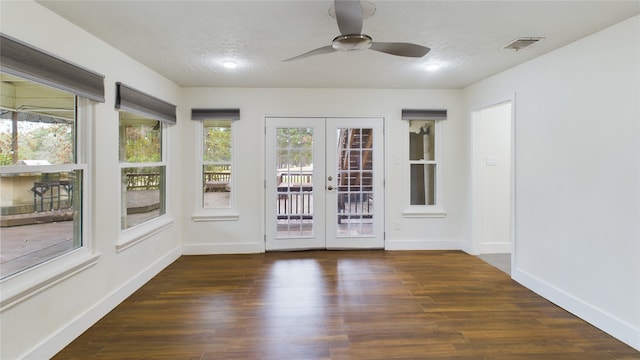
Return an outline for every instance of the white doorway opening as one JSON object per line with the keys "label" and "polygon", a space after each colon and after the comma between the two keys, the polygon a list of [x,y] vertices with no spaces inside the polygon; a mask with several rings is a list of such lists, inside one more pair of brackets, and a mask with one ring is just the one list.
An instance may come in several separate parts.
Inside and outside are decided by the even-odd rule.
{"label": "white doorway opening", "polygon": [[514,120],[513,101],[511,100],[481,108],[472,112],[472,169],[472,215],[471,238],[471,254],[510,254],[513,250],[514,177]]}

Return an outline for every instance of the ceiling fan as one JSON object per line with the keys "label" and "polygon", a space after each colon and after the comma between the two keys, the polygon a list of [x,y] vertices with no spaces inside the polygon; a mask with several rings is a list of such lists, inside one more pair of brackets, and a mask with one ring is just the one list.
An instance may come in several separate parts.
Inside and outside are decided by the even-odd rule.
{"label": "ceiling fan", "polygon": [[325,54],[337,51],[352,51],[369,49],[393,55],[407,57],[413,57],[417,58],[425,56],[430,50],[430,48],[416,44],[400,42],[374,42],[370,36],[362,33],[363,17],[361,4],[359,0],[335,0],[335,17],[340,31],[340,35],[333,39],[331,45],[318,48],[294,57],[284,60],[285,61],[297,60],[311,56]]}

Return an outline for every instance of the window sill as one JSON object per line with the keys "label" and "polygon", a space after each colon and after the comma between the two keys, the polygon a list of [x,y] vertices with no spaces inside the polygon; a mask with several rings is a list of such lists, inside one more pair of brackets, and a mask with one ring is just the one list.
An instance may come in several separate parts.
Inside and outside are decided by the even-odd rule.
{"label": "window sill", "polygon": [[8,277],[0,281],[0,313],[57,284],[74,275],[81,272],[97,263],[99,258],[100,254],[96,253],[91,253],[85,248],[81,248],[55,258],[49,261]]}
{"label": "window sill", "polygon": [[116,251],[120,252],[145,240],[150,238],[159,233],[169,228],[173,225],[174,221],[173,219],[167,216],[163,216],[141,225],[129,229],[122,232],[119,240],[116,244]]}
{"label": "window sill", "polygon": [[442,209],[433,208],[435,209],[408,209],[402,212],[403,218],[444,218],[447,216],[447,212]]}
{"label": "window sill", "polygon": [[230,210],[210,212],[206,212],[206,210],[202,210],[204,211],[194,213],[191,217],[192,222],[199,222],[222,221],[238,221],[240,214],[234,211]]}

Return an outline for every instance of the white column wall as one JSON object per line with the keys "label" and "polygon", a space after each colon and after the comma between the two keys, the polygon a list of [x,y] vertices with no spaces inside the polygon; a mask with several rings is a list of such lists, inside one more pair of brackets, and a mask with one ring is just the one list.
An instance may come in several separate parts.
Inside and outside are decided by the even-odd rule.
{"label": "white column wall", "polygon": [[637,16],[567,46],[468,87],[464,91],[466,106],[471,109],[515,93],[516,179],[515,259],[512,274],[516,280],[634,347],[640,349],[640,70],[640,18]]}
{"label": "white column wall", "polygon": [[[187,116],[191,108],[241,108],[241,117],[234,130],[235,181],[234,188],[239,216],[237,221],[192,222],[191,217],[199,200],[197,191],[185,192],[182,211],[185,228],[183,247],[186,254],[198,254],[264,251],[264,116],[325,117],[381,117],[385,118],[386,148],[386,192],[387,224],[395,224],[386,228],[387,248],[438,249],[459,249],[465,233],[468,212],[465,206],[468,184],[467,156],[468,150],[467,141],[459,141],[467,131],[460,109],[461,92],[457,90],[381,90],[359,89],[257,89],[235,88],[188,88],[184,90],[183,116]],[[408,206],[408,145],[408,126],[401,118],[401,108],[420,108],[449,109],[449,119],[443,122],[443,182],[446,217],[431,219],[402,218],[402,213]],[[189,122],[183,132],[183,154],[195,154],[200,139],[196,139],[196,122]],[[186,155],[183,159],[185,171],[184,182],[198,183],[192,179],[198,165],[195,157]]]}
{"label": "white column wall", "polygon": [[474,250],[481,254],[500,253],[511,253],[511,214],[512,210],[511,187],[512,161],[511,156],[512,134],[511,129],[512,105],[511,102],[479,110],[472,115],[472,136],[473,156],[471,168],[473,181],[472,188],[472,206],[473,212],[472,223],[474,227],[472,239]]}
{"label": "white column wall", "polygon": [[[176,105],[180,99],[180,88],[166,79],[34,2],[28,1],[2,2],[1,8],[0,29],[3,33],[89,69],[105,75],[105,92],[106,102],[96,105],[91,146],[94,156],[88,161],[91,174],[91,206],[89,210],[93,215],[90,236],[83,241],[92,243],[99,256],[96,264],[49,287],[0,313],[1,344],[0,359],[32,358],[37,359],[49,358],[124,299],[132,292],[181,255],[179,239],[181,218],[175,212],[166,218],[164,229],[144,240],[120,252],[116,252],[116,243],[121,239],[120,224],[120,175],[118,159],[118,112],[114,110],[115,82],[120,81]],[[180,132],[179,125],[168,129],[170,139],[168,209],[180,206],[181,194],[171,189],[180,189]],[[56,260],[57,268],[65,267],[66,261]],[[22,282],[27,285],[26,278],[19,274],[16,279],[26,279]],[[7,289],[3,280],[3,292]]]}

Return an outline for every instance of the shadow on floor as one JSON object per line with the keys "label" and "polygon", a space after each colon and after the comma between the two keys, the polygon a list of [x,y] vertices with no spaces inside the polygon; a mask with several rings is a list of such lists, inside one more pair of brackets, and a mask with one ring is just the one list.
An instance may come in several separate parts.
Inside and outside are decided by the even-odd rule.
{"label": "shadow on floor", "polygon": [[511,254],[507,253],[508,254],[483,254],[478,256],[479,258],[493,266],[510,275],[511,275]]}

